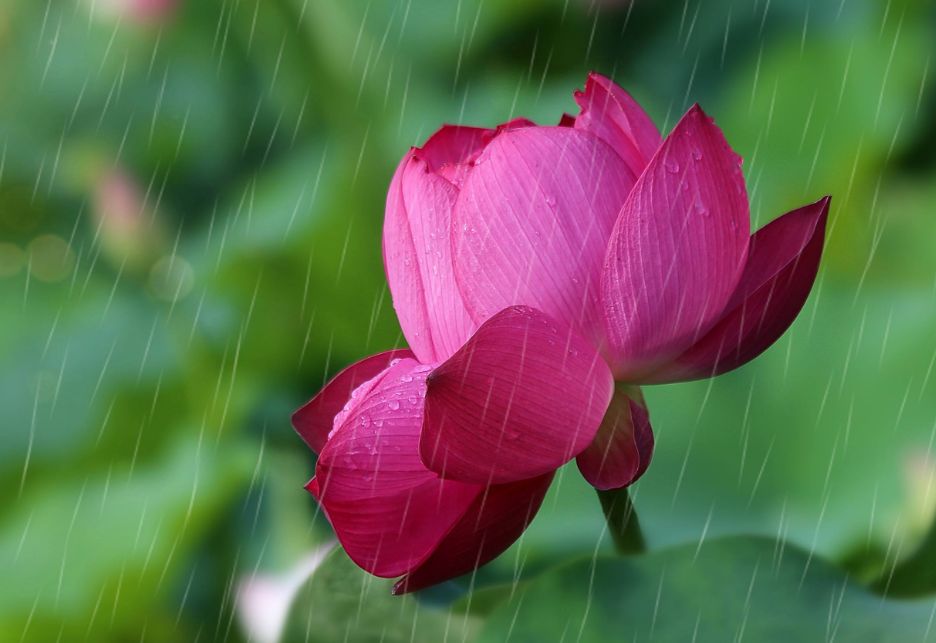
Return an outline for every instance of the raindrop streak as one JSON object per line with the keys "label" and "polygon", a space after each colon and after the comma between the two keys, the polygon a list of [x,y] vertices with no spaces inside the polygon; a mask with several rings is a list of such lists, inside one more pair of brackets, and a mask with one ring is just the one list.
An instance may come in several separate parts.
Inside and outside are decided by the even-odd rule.
{"label": "raindrop streak", "polygon": [[17,497],[19,499],[22,495],[25,482],[31,457],[35,434],[37,412],[40,392],[41,390],[41,379],[37,384],[36,394],[30,427],[30,431],[24,465]]}
{"label": "raindrop streak", "polygon": [[710,525],[714,509],[714,502],[713,502],[709,512],[701,534],[697,548],[693,558],[693,565],[697,559],[702,547],[705,538]]}
{"label": "raindrop streak", "polygon": [[902,27],[903,15],[902,15],[897,27],[894,40],[885,70],[874,119],[874,126],[876,129],[882,106],[885,90],[888,78]]}
{"label": "raindrop streak", "polygon": [[729,7],[728,13],[723,44],[719,69],[722,70],[724,63],[727,47],[730,28],[732,7]]}

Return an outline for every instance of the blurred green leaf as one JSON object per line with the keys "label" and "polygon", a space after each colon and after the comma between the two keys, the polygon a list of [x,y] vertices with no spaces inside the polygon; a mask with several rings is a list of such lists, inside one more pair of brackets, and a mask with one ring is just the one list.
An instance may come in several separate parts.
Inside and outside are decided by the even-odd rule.
{"label": "blurred green leaf", "polygon": [[339,546],[327,557],[298,595],[291,611],[283,643],[303,642],[326,643],[351,641],[362,643],[438,643],[444,640],[469,640],[476,630],[477,621],[470,617],[460,616],[454,617],[423,606],[411,596],[392,596],[390,592],[395,581],[373,577],[357,567]]}
{"label": "blurred green leaf", "polygon": [[888,596],[897,597],[915,597],[936,594],[936,523],[934,523],[917,549],[907,559],[896,561],[874,584],[875,588]]}
{"label": "blurred green leaf", "polygon": [[886,601],[851,582],[844,574],[805,551],[780,541],[756,538],[732,538],[652,553],[640,557],[581,559],[540,576],[490,617],[478,641],[502,642],[509,631],[511,641],[520,643],[562,639],[586,643],[612,641],[726,641],[749,640],[761,643],[788,643],[792,641],[838,640],[859,643],[899,643],[923,640],[928,632],[932,603]]}
{"label": "blurred green leaf", "polygon": [[[5,519],[0,534],[0,640],[47,641],[64,632],[69,635],[63,640],[79,640],[94,633],[100,637],[119,635],[127,625],[133,633],[139,610],[151,610],[173,587],[186,558],[220,514],[247,482],[251,466],[250,455],[242,449],[225,447],[215,451],[213,443],[205,444],[192,433],[180,437],[150,465],[134,467],[133,462],[78,477],[73,484],[44,480],[35,483]],[[179,604],[169,607],[167,620],[175,619]]]}

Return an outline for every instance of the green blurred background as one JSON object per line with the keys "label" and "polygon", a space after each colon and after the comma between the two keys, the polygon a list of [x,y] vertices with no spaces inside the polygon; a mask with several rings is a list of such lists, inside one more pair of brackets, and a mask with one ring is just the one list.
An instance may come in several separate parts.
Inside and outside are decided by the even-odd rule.
{"label": "green blurred background", "polygon": [[[908,0],[777,1],[389,0],[184,0],[165,14],[146,14],[147,0],[0,0],[0,641],[270,641],[278,595],[307,576],[312,556],[332,535],[302,486],[313,474],[314,457],[290,427],[289,415],[339,369],[368,354],[403,345],[381,266],[380,235],[386,189],[398,158],[445,122],[492,125],[518,115],[552,125],[564,111],[578,113],[571,96],[591,69],[612,76],[641,102],[665,134],[693,102],[701,103],[743,157],[755,226],[826,194],[834,195],[827,251],[814,293],[794,327],[757,362],[713,381],[646,389],[658,445],[653,466],[635,489],[635,501],[652,550],[735,533],[779,537],[858,571],[903,557],[917,545],[932,519],[936,398],[936,162],[936,5]],[[528,576],[577,555],[610,549],[597,499],[572,466],[564,469],[522,542],[477,575],[475,587]],[[296,640],[371,640],[322,603]],[[424,595],[420,610],[435,615],[470,583],[464,579]]]}

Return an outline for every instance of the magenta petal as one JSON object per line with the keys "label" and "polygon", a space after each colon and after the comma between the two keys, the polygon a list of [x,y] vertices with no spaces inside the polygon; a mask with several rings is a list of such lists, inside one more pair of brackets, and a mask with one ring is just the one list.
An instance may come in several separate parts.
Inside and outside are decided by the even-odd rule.
{"label": "magenta petal", "polygon": [[332,431],[335,417],[350,399],[353,391],[362,384],[378,375],[387,368],[392,360],[413,357],[412,352],[407,349],[398,349],[374,355],[349,366],[336,375],[316,396],[293,414],[292,421],[294,428],[315,453],[320,454],[327,441],[328,434]]}
{"label": "magenta petal", "polygon": [[588,339],[600,345],[602,332],[599,302],[599,284],[606,245],[617,215],[635,179],[616,153],[603,141],[566,126],[520,128],[499,134],[483,152],[459,194],[453,217],[453,244],[456,277],[469,310],[478,323],[506,307],[517,304],[532,306],[566,323]]}
{"label": "magenta petal", "polygon": [[622,209],[611,238],[601,284],[611,367],[618,381],[636,381],[676,357],[714,326],[740,280],[748,251],[749,213],[747,197],[737,155],[732,152],[722,133],[697,105],[687,112],[661,146],[634,187]]}
{"label": "magenta petal", "polygon": [[429,138],[418,153],[419,157],[424,159],[432,172],[437,172],[445,165],[452,164],[471,163],[483,149],[490,137],[495,134],[495,130],[483,128],[449,125],[445,125]]}
{"label": "magenta petal", "polygon": [[316,477],[325,500],[350,500],[391,494],[437,478],[436,474],[426,469],[413,446],[418,438],[423,419],[426,378],[432,367],[421,365],[413,359],[404,359],[397,362],[357,389],[349,402],[335,418],[335,428],[331,433],[316,465]]}
{"label": "magenta petal", "polygon": [[647,382],[662,383],[707,378],[735,369],[757,357],[783,334],[799,313],[806,301],[816,278],[822,254],[830,197],[826,197],[817,202],[787,213],[760,229],[751,237],[749,255],[744,273],[719,323],[707,334],[671,363],[647,378]]}
{"label": "magenta petal", "polygon": [[418,567],[394,586],[393,593],[399,595],[419,590],[469,573],[495,559],[519,538],[533,519],[540,507],[554,475],[550,473],[535,478],[503,485],[495,485],[480,493],[470,508],[439,544],[436,550]]}
{"label": "magenta petal", "polygon": [[613,147],[636,176],[640,175],[661,144],[661,136],[649,116],[629,94],[609,78],[593,72],[589,74],[584,92],[575,91],[575,99],[582,111],[574,120],[574,127],[599,137]]}
{"label": "magenta petal", "polygon": [[527,307],[511,307],[491,317],[453,357],[436,368],[429,377],[424,422],[419,451],[425,465],[445,478],[482,484],[501,484],[538,476],[555,469],[572,459],[592,441],[613,393],[615,384],[604,360],[588,342],[565,325]]}
{"label": "magenta petal", "polygon": [[430,368],[406,358],[386,370],[357,391],[357,395],[336,418],[336,427],[317,462],[315,478],[308,488],[320,503],[348,555],[361,567],[378,576],[393,577],[410,571],[429,555],[481,492],[481,487],[448,480],[444,481],[423,466],[418,455],[418,443],[422,418],[426,376]]}
{"label": "magenta petal", "polygon": [[632,484],[641,478],[650,466],[655,448],[655,441],[647,410],[645,404],[639,403],[631,399],[631,412],[634,429],[635,440],[639,455],[639,466],[635,475],[629,484]]}
{"label": "magenta petal", "polygon": [[577,464],[584,478],[595,488],[604,490],[620,488],[634,483],[648,468],[653,449],[653,438],[648,413],[639,401],[632,399],[622,388],[618,387],[592,443],[576,457]]}
{"label": "magenta petal", "polygon": [[426,162],[419,157],[419,152],[411,152],[400,164],[388,194],[383,243],[385,266],[395,308],[404,334],[411,348],[422,363],[445,360],[470,336],[475,326],[463,304],[454,276],[451,253],[451,216],[458,190],[451,182],[429,170]]}
{"label": "magenta petal", "polygon": [[388,496],[346,500],[321,500],[320,504],[344,549],[356,564],[370,573],[381,577],[392,578],[405,574],[414,569],[434,551],[445,535],[483,490],[480,486],[436,479]]}

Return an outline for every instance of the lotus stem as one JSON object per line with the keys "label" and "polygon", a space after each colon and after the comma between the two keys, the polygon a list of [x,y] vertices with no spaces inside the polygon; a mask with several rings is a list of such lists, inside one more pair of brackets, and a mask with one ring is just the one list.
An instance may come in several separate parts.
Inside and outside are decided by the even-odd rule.
{"label": "lotus stem", "polygon": [[617,552],[622,555],[627,555],[639,553],[645,551],[645,542],[634,506],[630,499],[628,489],[624,487],[619,489],[605,490],[596,490],[603,509],[607,523],[608,529],[611,535]]}

